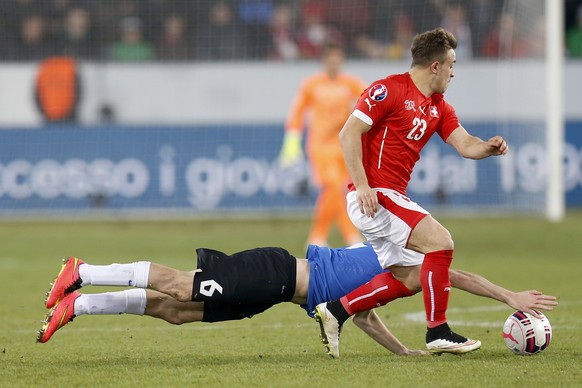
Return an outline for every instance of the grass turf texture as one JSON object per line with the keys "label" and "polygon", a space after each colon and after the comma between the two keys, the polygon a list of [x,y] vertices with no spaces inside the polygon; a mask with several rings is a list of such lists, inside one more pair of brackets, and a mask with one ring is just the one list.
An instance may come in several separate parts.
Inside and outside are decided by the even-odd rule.
{"label": "grass turf texture", "polygon": [[[282,304],[250,320],[212,324],[193,324],[174,326],[149,317],[123,316],[82,316],[57,333],[47,344],[35,344],[35,334],[46,311],[43,305],[44,294],[60,266],[60,259],[73,254],[95,264],[148,259],[185,270],[194,267],[194,248],[203,246],[231,252],[258,246],[283,246],[299,257],[304,257],[304,243],[309,220],[144,222],[82,223],[0,223],[0,232],[4,237],[0,256],[1,290],[0,361],[0,386],[159,386],[426,386],[511,386],[524,383],[539,386],[582,386],[582,310],[581,291],[582,213],[570,213],[564,223],[553,224],[537,219],[512,218],[500,219],[440,219],[456,240],[455,267],[476,272],[512,290],[537,289],[560,297],[561,306],[547,314],[553,326],[555,339],[543,354],[530,357],[513,356],[504,346],[501,334],[503,321],[512,311],[508,306],[456,290],[452,293],[448,317],[457,332],[483,341],[483,349],[469,355],[413,358],[397,357],[377,345],[350,322],[346,325],[342,338],[340,360],[329,360],[319,342],[317,325],[296,305]],[[395,334],[410,348],[424,348],[424,323],[409,317],[423,317],[422,298],[418,295],[378,309],[379,314]],[[82,292],[98,292],[114,290],[110,288],[87,287]],[[332,245],[342,244],[335,235]]]}

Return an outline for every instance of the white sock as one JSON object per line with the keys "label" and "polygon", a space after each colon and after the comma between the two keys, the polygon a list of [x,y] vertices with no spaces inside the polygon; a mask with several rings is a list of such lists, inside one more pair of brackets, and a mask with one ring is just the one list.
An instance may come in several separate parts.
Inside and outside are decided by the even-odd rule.
{"label": "white sock", "polygon": [[149,272],[151,263],[148,261],[133,262],[135,263],[123,264],[97,265],[83,264],[79,266],[79,274],[82,281],[82,286],[92,285],[97,286],[131,286],[139,288],[147,288],[149,276]]}
{"label": "white sock", "polygon": [[145,289],[131,289],[117,292],[111,292],[96,294],[82,294],[75,300],[74,307],[74,311],[76,316],[88,314],[93,315],[120,314],[124,313],[138,315],[144,315],[147,299]]}

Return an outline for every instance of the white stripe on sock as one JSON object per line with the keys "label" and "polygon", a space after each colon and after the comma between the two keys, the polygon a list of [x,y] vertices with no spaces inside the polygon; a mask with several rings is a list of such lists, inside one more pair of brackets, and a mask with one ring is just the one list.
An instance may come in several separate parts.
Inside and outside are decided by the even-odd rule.
{"label": "white stripe on sock", "polygon": [[428,277],[428,283],[430,294],[431,311],[430,316],[430,322],[434,321],[435,307],[434,295],[434,291],[432,281],[433,272],[429,270]]}
{"label": "white stripe on sock", "polygon": [[375,290],[370,293],[363,295],[354,299],[347,304],[350,305],[351,305],[356,302],[365,298],[370,297],[384,290],[387,290],[389,286],[385,285]]}

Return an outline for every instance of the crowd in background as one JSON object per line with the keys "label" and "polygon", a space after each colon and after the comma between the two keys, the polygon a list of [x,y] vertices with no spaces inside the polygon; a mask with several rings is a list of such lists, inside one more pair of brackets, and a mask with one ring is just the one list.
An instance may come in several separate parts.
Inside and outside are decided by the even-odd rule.
{"label": "crowd in background", "polygon": [[[162,60],[269,60],[288,61],[318,58],[323,46],[330,42],[344,47],[349,58],[398,60],[408,58],[411,39],[416,33],[439,26],[452,31],[458,38],[457,56],[464,59],[509,57],[516,58],[538,57],[544,54],[544,19],[539,10],[521,12],[514,4],[516,0],[207,0],[1,0],[0,5],[0,61],[23,61],[40,60],[52,55],[68,55],[83,60],[141,61]],[[582,58],[582,0],[566,0],[566,52],[571,57]]]}

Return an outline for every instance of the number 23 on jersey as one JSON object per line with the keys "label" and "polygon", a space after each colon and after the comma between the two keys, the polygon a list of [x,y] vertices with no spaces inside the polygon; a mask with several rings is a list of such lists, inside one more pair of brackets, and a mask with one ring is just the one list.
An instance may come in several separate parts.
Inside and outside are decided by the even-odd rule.
{"label": "number 23 on jersey", "polygon": [[413,127],[412,128],[406,137],[408,139],[417,141],[421,139],[424,135],[426,130],[427,124],[425,120],[417,117],[415,117],[412,123]]}

